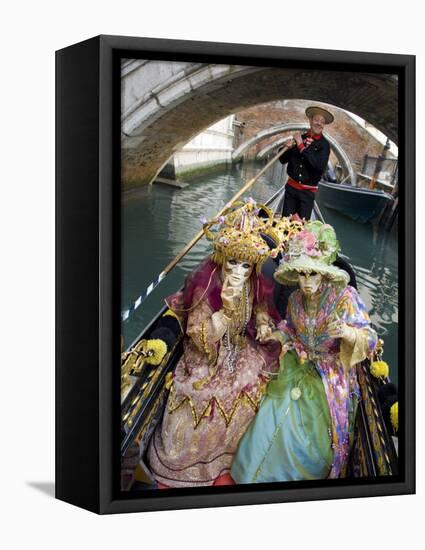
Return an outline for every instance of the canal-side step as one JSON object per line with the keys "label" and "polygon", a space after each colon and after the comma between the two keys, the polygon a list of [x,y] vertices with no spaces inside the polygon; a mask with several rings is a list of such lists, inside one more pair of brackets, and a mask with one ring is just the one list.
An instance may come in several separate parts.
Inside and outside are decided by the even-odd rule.
{"label": "canal-side step", "polygon": [[178,181],[162,177],[159,177],[155,179],[154,183],[158,183],[167,185],[181,189],[183,189],[189,185],[190,184],[179,182]]}

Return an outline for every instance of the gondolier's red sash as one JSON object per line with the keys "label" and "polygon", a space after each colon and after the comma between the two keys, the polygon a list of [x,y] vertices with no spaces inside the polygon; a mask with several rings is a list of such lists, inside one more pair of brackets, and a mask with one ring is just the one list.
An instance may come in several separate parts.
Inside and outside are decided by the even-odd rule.
{"label": "gondolier's red sash", "polygon": [[288,177],[288,179],[287,184],[297,189],[310,191],[314,193],[318,191],[318,186],[314,186],[302,184],[298,182],[290,177]]}

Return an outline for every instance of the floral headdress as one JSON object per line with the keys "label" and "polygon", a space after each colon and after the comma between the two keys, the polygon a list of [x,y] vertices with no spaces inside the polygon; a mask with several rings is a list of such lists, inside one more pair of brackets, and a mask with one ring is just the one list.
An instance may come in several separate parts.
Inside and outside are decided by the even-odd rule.
{"label": "floral headdress", "polygon": [[275,279],[282,284],[292,285],[298,282],[299,273],[319,273],[327,278],[332,282],[336,284],[347,285],[349,281],[349,277],[348,273],[331,264],[336,260],[340,247],[333,227],[328,224],[324,224],[319,221],[311,221],[306,223],[303,229],[290,238],[285,249],[285,254],[279,266],[274,275]]}

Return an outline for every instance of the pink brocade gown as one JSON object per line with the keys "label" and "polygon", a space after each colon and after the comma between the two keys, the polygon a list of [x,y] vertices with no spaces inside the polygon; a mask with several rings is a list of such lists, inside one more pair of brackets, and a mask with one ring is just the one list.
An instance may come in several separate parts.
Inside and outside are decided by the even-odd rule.
{"label": "pink brocade gown", "polygon": [[[268,353],[266,347],[259,344],[247,333],[245,347],[238,352],[234,371],[230,372],[225,360],[228,352],[221,339],[215,342],[211,330],[211,317],[214,312],[209,302],[205,298],[188,314],[184,347],[184,352],[176,367],[162,422],[157,426],[148,449],[148,458],[151,470],[157,481],[171,487],[178,487],[212,485],[218,476],[228,473],[239,442],[257,411],[269,378],[268,373],[277,371],[277,353]],[[250,313],[253,319],[253,297],[251,292],[248,299]],[[202,293],[202,288],[194,293],[193,303],[197,303]],[[212,364],[208,360],[209,352],[213,353],[218,360]]]}

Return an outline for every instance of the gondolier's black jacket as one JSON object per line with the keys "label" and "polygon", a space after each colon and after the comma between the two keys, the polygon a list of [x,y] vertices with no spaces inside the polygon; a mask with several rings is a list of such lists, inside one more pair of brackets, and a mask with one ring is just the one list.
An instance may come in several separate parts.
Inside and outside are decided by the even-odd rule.
{"label": "gondolier's black jacket", "polygon": [[[279,159],[282,164],[288,163],[287,172],[292,179],[304,185],[317,186],[322,176],[326,169],[330,153],[330,146],[328,141],[322,136],[318,139],[314,139],[312,143],[301,152],[296,146],[283,153]],[[308,135],[305,132],[302,136],[303,142]]]}

